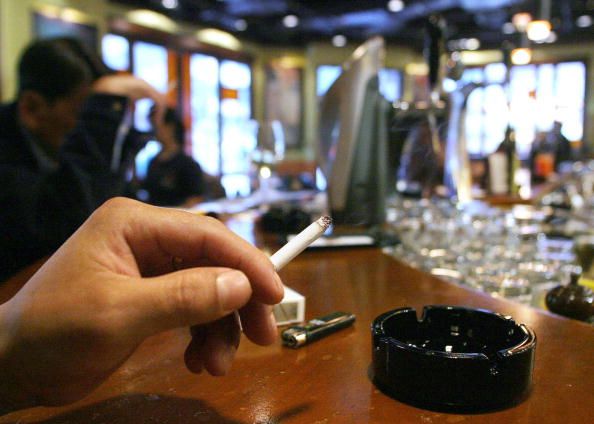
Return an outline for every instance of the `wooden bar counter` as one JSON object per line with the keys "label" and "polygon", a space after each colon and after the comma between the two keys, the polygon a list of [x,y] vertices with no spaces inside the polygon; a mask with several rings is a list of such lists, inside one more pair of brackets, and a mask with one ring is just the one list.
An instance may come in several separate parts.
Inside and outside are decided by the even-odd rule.
{"label": "wooden bar counter", "polygon": [[[32,408],[0,417],[0,423],[323,423],[584,423],[592,422],[594,415],[594,327],[458,287],[411,268],[374,248],[310,251],[302,254],[280,272],[284,282],[306,296],[306,318],[310,318],[339,310],[355,313],[357,320],[354,326],[297,350],[285,348],[278,344],[267,347],[259,347],[243,339],[235,362],[228,376],[215,378],[205,374],[195,375],[186,370],[183,361],[183,352],[190,338],[187,329],[175,330],[149,338],[124,365],[89,397],[73,405],[59,408]],[[376,389],[368,377],[371,354],[370,322],[380,313],[408,305],[419,309],[428,304],[443,304],[485,308],[508,315],[532,328],[538,337],[532,391],[525,401],[511,408],[491,413],[459,415],[419,409],[396,401]]]}

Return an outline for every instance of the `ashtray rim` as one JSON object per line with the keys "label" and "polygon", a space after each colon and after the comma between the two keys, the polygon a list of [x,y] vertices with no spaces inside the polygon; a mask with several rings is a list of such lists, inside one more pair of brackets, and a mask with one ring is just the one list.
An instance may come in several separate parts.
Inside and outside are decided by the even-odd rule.
{"label": "ashtray rim", "polygon": [[[499,410],[521,403],[531,391],[536,347],[536,334],[524,324],[518,324],[512,317],[485,309],[445,305],[429,305],[424,307],[420,320],[414,307],[403,307],[386,312],[376,317],[371,326],[372,340],[372,363],[370,369],[370,379],[383,393],[399,401],[421,408],[443,412],[466,413],[479,413]],[[382,324],[396,314],[413,313],[417,322],[421,322],[432,310],[437,308],[460,312],[448,321],[444,329],[454,324],[456,319],[467,319],[464,314],[486,314],[492,322],[494,316],[501,323],[522,331],[521,340],[508,333],[512,340],[506,336],[504,340],[514,345],[499,349],[495,338],[487,352],[453,352],[429,349],[409,344],[390,335]],[[483,336],[476,340],[482,344],[490,341]],[[412,317],[407,317],[408,322],[412,323]]]}
{"label": "ashtray rim", "polygon": [[[498,317],[503,323],[513,325],[524,334],[523,339],[518,343],[512,346],[499,349],[492,356],[497,356],[503,358],[522,353],[529,349],[533,349],[536,342],[536,336],[534,332],[524,324],[518,323],[510,316],[482,308],[473,308],[461,306],[443,305],[427,305],[423,307],[421,317],[416,321],[420,324],[423,323],[432,310],[444,309],[453,311],[457,310],[472,313],[478,313]],[[483,352],[448,352],[440,350],[429,349],[409,344],[386,333],[384,325],[387,319],[397,315],[414,312],[416,315],[416,309],[412,307],[404,307],[386,312],[375,318],[372,325],[372,330],[375,337],[384,337],[390,339],[390,343],[402,349],[413,351],[420,354],[456,358],[462,358],[480,360],[488,360],[493,359]]]}

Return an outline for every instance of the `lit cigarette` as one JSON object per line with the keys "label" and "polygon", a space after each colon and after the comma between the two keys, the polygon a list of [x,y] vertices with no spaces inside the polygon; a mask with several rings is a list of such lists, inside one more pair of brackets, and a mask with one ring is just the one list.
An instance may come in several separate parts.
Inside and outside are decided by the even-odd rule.
{"label": "lit cigarette", "polygon": [[320,237],[328,228],[332,223],[332,219],[328,216],[322,216],[294,237],[291,241],[286,244],[270,257],[270,259],[274,266],[276,271],[278,271]]}

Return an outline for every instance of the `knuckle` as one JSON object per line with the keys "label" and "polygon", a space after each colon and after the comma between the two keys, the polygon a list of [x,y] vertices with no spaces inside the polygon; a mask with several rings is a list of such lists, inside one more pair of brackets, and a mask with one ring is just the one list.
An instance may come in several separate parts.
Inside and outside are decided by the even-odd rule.
{"label": "knuckle", "polygon": [[134,206],[136,202],[130,199],[122,197],[115,197],[107,200],[97,209],[96,214],[101,216],[104,215],[111,216],[120,214],[124,211]]}
{"label": "knuckle", "polygon": [[225,229],[223,230],[228,230],[226,226],[218,219],[210,216],[205,216],[201,217],[204,224],[210,227],[215,228],[219,231]]}
{"label": "knuckle", "polygon": [[139,209],[147,206],[139,202],[125,197],[114,197],[105,201],[91,216],[91,220],[98,223],[107,222],[113,222],[114,220],[121,221],[130,216],[141,215]]}

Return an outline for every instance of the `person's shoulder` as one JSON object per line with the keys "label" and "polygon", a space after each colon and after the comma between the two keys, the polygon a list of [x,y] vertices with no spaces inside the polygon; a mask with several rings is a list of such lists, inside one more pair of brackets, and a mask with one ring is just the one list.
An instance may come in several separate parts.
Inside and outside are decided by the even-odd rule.
{"label": "person's shoulder", "polygon": [[4,116],[4,114],[9,113],[16,113],[16,102],[12,102],[0,103],[0,117]]}
{"label": "person's shoulder", "polygon": [[190,164],[194,164],[198,165],[197,161],[190,155],[184,152],[185,151],[180,151],[180,152],[176,154],[176,160],[184,162]]}
{"label": "person's shoulder", "polygon": [[10,103],[0,104],[0,136],[4,137],[14,132],[18,129],[17,106],[15,102]]}

